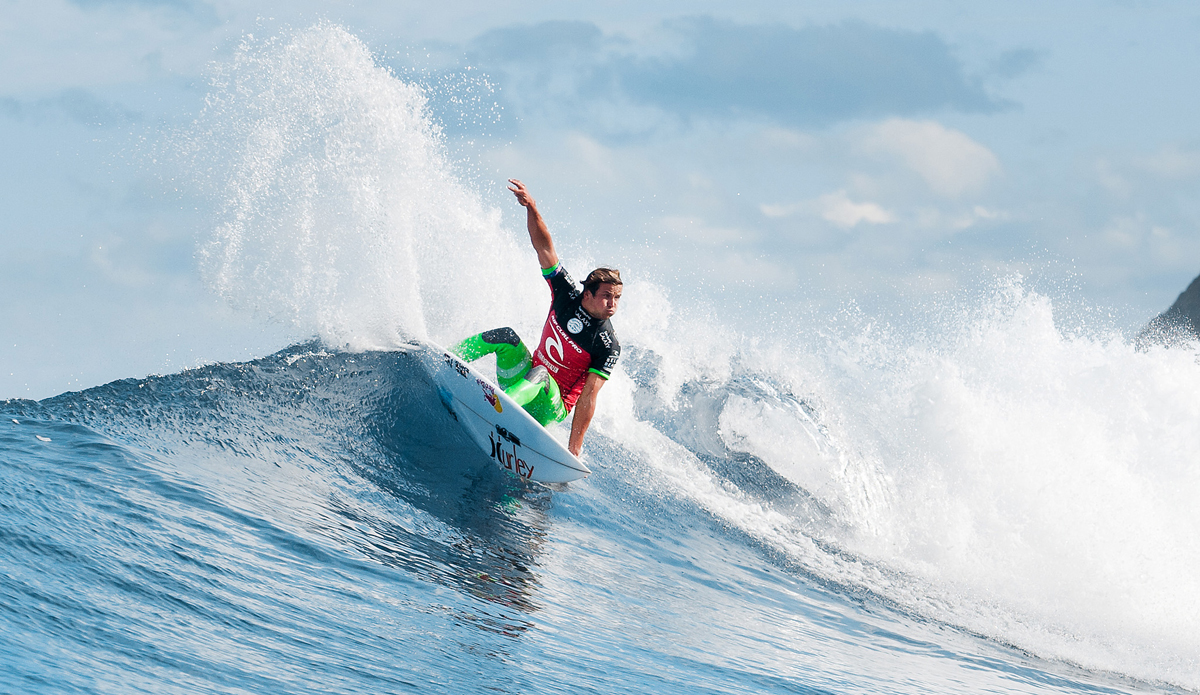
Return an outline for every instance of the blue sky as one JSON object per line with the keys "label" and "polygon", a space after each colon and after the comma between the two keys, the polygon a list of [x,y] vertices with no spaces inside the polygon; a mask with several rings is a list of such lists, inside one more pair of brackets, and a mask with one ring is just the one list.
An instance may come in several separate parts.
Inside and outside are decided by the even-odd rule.
{"label": "blue sky", "polygon": [[985,286],[995,277],[1018,272],[1065,304],[1089,305],[1127,331],[1169,305],[1200,269],[1200,128],[1197,124],[1200,10],[1181,2],[966,3],[962,2],[728,3],[428,3],[206,2],[201,0],[0,0],[0,144],[0,194],[6,214],[0,226],[0,397],[42,397],[119,378],[265,354],[300,336],[229,310],[200,280],[194,253],[212,223],[211,203],[172,182],[169,164],[153,162],[165,134],[191,121],[204,103],[209,63],[228,59],[242,35],[271,36],[328,19],[364,40],[379,62],[424,85],[467,179],[521,231],[500,181],[517,175],[533,187],[566,252],[620,263],[654,279],[682,301],[702,300],[738,317],[801,308],[806,320],[852,303],[885,317],[910,304]]}

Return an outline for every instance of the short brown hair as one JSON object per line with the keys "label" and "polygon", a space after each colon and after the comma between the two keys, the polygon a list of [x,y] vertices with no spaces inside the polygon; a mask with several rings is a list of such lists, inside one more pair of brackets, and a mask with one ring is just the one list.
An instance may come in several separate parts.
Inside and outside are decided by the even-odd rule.
{"label": "short brown hair", "polygon": [[584,291],[592,293],[594,296],[596,290],[601,284],[608,283],[619,285],[623,284],[621,279],[619,270],[605,267],[599,267],[590,272],[583,282]]}

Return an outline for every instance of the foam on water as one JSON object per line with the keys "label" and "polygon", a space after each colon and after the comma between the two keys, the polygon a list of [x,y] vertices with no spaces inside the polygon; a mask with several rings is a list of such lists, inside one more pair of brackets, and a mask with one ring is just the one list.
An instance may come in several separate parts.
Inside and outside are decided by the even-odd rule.
{"label": "foam on water", "polygon": [[[1200,512],[1194,500],[1200,485],[1200,370],[1193,349],[1136,350],[1122,337],[1072,335],[1055,326],[1053,303],[1013,282],[968,311],[947,310],[920,335],[891,334],[866,321],[832,331],[828,340],[801,342],[789,335],[735,336],[704,314],[673,310],[667,292],[644,278],[630,277],[617,326],[627,353],[601,401],[591,445],[617,447],[636,464],[608,470],[701,507],[790,559],[802,572],[833,585],[867,590],[886,603],[1048,657],[1140,678],[1200,688]],[[456,176],[421,92],[377,65],[362,42],[336,26],[322,24],[284,37],[245,41],[230,64],[217,66],[206,108],[180,142],[221,208],[219,223],[202,246],[202,267],[214,288],[233,303],[293,324],[340,348],[386,348],[411,335],[447,342],[478,330],[506,324],[536,335],[547,297],[522,229],[502,229],[500,216]]]}
{"label": "foam on water", "polygon": [[1055,326],[1051,301],[1015,288],[996,297],[994,304],[933,345],[915,345],[898,354],[894,345],[862,382],[880,405],[873,422],[859,424],[850,431],[856,442],[870,442],[877,469],[888,475],[892,498],[862,511],[868,533],[855,544],[941,586],[969,611],[981,611],[971,626],[994,636],[1083,663],[1148,678],[1186,679],[1197,686],[1195,656],[1200,653],[1200,512],[1194,501],[1200,486],[1200,428],[1200,371],[1193,349],[1137,351],[1119,335],[1102,338],[1066,335]]}
{"label": "foam on water", "polygon": [[[820,423],[787,401],[728,399],[720,416],[720,433],[729,449],[752,453],[821,499],[840,521],[816,532],[866,564],[817,569],[833,580],[858,584],[922,615],[966,628],[1038,654],[1153,681],[1200,686],[1195,655],[1200,653],[1200,515],[1194,499],[1200,488],[1200,370],[1194,349],[1155,348],[1141,353],[1122,337],[1070,335],[1055,325],[1052,302],[1012,282],[975,310],[946,316],[938,328],[916,339],[889,335],[870,324],[823,345],[822,366],[813,371],[811,356],[790,366],[778,356],[750,356],[767,372],[823,405]],[[795,539],[775,522],[755,519],[751,530],[789,550]]]}

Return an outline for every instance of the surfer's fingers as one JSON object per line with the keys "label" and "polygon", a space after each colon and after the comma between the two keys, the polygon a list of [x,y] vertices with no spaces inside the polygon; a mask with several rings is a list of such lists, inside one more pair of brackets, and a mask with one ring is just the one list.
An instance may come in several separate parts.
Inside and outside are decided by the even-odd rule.
{"label": "surfer's fingers", "polygon": [[532,202],[532,198],[529,193],[524,184],[518,180],[514,179],[508,180],[515,185],[509,186],[508,189],[513,192],[520,204],[524,206],[529,206]]}

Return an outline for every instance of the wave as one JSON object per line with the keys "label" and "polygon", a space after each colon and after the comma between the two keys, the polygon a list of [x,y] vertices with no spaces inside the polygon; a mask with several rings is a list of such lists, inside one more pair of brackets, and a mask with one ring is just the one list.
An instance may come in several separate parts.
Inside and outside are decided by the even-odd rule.
{"label": "wave", "polygon": [[[498,471],[450,421],[414,361],[389,349],[410,336],[446,342],[499,324],[536,335],[547,299],[532,255],[477,193],[457,179],[420,91],[378,66],[363,43],[335,25],[321,24],[286,36],[244,43],[231,63],[217,67],[205,112],[173,142],[223,211],[201,250],[205,277],[228,301],[317,336],[317,340],[250,363],[213,365],[169,376],[123,381],[37,403],[9,402],[3,415],[69,451],[57,459],[25,434],[2,443],[29,465],[29,481],[64,463],[91,501],[74,509],[65,498],[42,509],[18,541],[29,547],[52,526],[105,529],[94,536],[68,529],[50,554],[101,556],[106,603],[127,589],[183,582],[200,607],[172,610],[169,591],[132,604],[163,619],[196,614],[223,655],[236,650],[218,626],[230,620],[259,620],[275,657],[306,641],[286,618],[316,604],[349,611],[378,639],[387,641],[358,602],[375,566],[400,568],[411,580],[481,599],[494,609],[432,593],[409,599],[420,613],[446,600],[453,618],[504,636],[526,634],[542,604],[565,605],[569,572],[537,570],[547,545],[605,538],[651,573],[670,547],[652,527],[690,539],[698,517],[716,521],[733,553],[750,552],[851,604],[867,602],[890,612],[877,635],[922,621],[1114,677],[1200,690],[1193,654],[1200,653],[1200,514],[1196,506],[1200,373],[1194,345],[1138,351],[1120,335],[1073,333],[1058,326],[1052,301],[1010,280],[964,309],[936,309],[915,329],[898,330],[864,317],[787,332],[738,335],[704,313],[676,309],[648,268],[631,267],[617,326],[627,353],[605,392],[585,451],[596,474],[584,485],[556,489],[523,485]],[[375,674],[390,662],[372,641],[341,638],[333,648],[339,658]],[[129,609],[109,627],[152,653],[165,634]],[[183,625],[167,633],[173,668],[181,668],[194,637]],[[743,627],[725,637],[741,646],[764,638]],[[335,633],[333,625],[306,613],[305,629]],[[67,600],[38,594],[30,577],[18,582],[37,601]],[[273,599],[251,584],[278,575],[314,584],[267,579]],[[155,575],[159,560],[184,576]],[[586,567],[619,584],[597,560]],[[757,605],[762,620],[787,620]],[[744,578],[746,591],[767,590]]]}
{"label": "wave", "polygon": [[[1047,657],[1140,679],[1198,686],[1192,656],[1200,646],[1200,550],[1192,541],[1200,526],[1195,500],[1200,472],[1192,463],[1200,449],[1200,435],[1192,424],[1200,414],[1200,369],[1194,348],[1141,350],[1120,334],[1071,334],[1056,325],[1052,301],[1009,280],[973,309],[948,309],[916,336],[865,320],[806,343],[747,343],[711,361],[662,345],[626,365],[635,385],[628,410],[612,419],[626,441],[641,422],[642,459],[657,465],[674,489],[823,580],[852,593],[865,590],[890,606]],[[651,441],[670,440],[656,452]]]}
{"label": "wave", "polygon": [[[36,510],[6,505],[20,530],[9,529],[9,546],[55,558],[65,576],[134,601],[104,621],[146,650],[165,639],[183,654],[195,636],[163,635],[160,621],[180,610],[171,597],[189,597],[207,630],[232,616],[297,611],[294,604],[255,607],[261,595],[249,587],[278,572],[276,591],[303,596],[292,584],[338,574],[362,576],[364,562],[496,607],[464,621],[481,630],[510,637],[532,630],[550,580],[543,547],[576,523],[636,554],[687,535],[698,511],[723,525],[727,543],[747,543],[772,564],[839,597],[965,631],[1094,673],[1194,688],[1188,659],[1194,644],[1186,525],[1196,521],[1182,488],[1191,471],[1128,456],[1137,448],[1092,447],[1067,460],[1062,441],[1039,462],[1003,450],[972,465],[934,447],[968,440],[986,454],[994,445],[980,434],[1009,427],[1010,447],[1027,440],[1030,421],[1061,437],[1065,422],[1089,422],[1098,385],[1131,385],[1111,372],[1139,364],[1146,374],[1176,374],[1134,386],[1167,394],[1190,386],[1177,373],[1196,368],[1193,356],[1168,350],[1144,353],[1118,341],[1062,337],[1042,342],[1057,358],[1058,393],[1088,397],[1070,408],[1051,401],[1040,413],[1006,412],[1017,421],[971,417],[975,409],[1019,394],[1045,401],[1049,375],[1027,375],[1022,392],[994,350],[1017,332],[1055,331],[1043,322],[1050,305],[1037,296],[1013,296],[1008,311],[964,328],[962,339],[907,352],[903,370],[886,360],[838,359],[807,375],[794,368],[798,354],[741,347],[727,355],[726,371],[635,343],[602,408],[588,453],[598,472],[585,486],[527,486],[492,464],[451,420],[416,356],[395,352],[346,352],[310,342],[249,363],[214,365],[173,375],[123,381],[39,402],[7,402],[2,416],[14,422],[1,443],[8,458],[39,470],[8,469],[5,488],[39,489],[49,502]],[[924,409],[938,410],[932,424],[979,428],[951,438],[926,435]],[[587,516],[553,520],[564,496],[583,495]],[[875,406],[867,419],[848,397],[847,381],[859,384]],[[868,377],[892,379],[891,407],[884,408]],[[1176,534],[1149,538],[1172,513]],[[24,601],[60,603],[64,597],[33,592]],[[1018,358],[1029,368],[1031,335],[1025,335]],[[1093,473],[1124,464],[1126,475],[1115,479]],[[1003,377],[994,381],[969,365],[988,364]],[[98,609],[82,600],[68,605],[82,614]],[[1088,364],[1078,352],[1109,356]],[[1106,494],[1108,504],[1099,513],[1090,506]],[[1090,388],[1063,385],[1072,374]],[[1157,516],[1138,519],[1149,504]],[[1098,513],[1114,521],[1097,528]]]}

